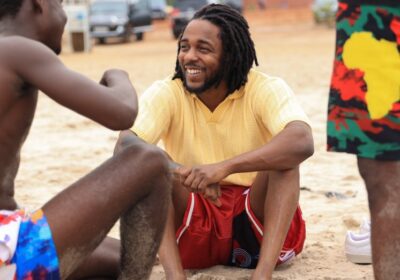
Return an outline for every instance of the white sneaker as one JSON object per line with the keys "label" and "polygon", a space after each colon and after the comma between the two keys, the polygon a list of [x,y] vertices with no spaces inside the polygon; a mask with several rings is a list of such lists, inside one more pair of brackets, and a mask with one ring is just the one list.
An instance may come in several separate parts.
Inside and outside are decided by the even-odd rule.
{"label": "white sneaker", "polygon": [[347,259],[352,262],[358,264],[371,264],[372,262],[371,244],[370,237],[370,220],[364,219],[360,227],[359,233],[353,233],[355,232],[348,231],[346,235],[345,246],[345,251]]}
{"label": "white sneaker", "polygon": [[371,223],[369,219],[365,218],[364,218],[360,226],[359,233],[361,234],[366,233],[370,233],[371,231]]}

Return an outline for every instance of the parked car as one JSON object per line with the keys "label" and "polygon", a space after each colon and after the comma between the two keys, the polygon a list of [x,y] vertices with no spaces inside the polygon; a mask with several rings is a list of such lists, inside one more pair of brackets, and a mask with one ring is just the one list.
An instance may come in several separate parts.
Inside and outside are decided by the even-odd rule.
{"label": "parked car", "polygon": [[166,9],[167,11],[167,5],[166,0],[150,0],[151,9],[152,19],[166,19],[167,15]]}
{"label": "parked car", "polygon": [[243,5],[242,0],[176,0],[173,6],[173,9],[171,14],[172,28],[172,32],[175,39],[177,39],[180,35],[186,26],[197,10],[206,5],[212,3],[219,3],[228,5],[232,7],[241,13],[243,9]]}
{"label": "parked car", "polygon": [[130,40],[132,34],[134,34],[137,40],[142,40],[145,32],[151,30],[152,19],[149,0],[96,0],[91,3],[89,13],[89,20],[91,37],[98,39],[100,43],[105,43],[107,38],[120,38],[127,42]]}
{"label": "parked car", "polygon": [[243,1],[241,0],[220,0],[219,3],[228,5],[235,9],[240,13],[244,12],[243,11]]}

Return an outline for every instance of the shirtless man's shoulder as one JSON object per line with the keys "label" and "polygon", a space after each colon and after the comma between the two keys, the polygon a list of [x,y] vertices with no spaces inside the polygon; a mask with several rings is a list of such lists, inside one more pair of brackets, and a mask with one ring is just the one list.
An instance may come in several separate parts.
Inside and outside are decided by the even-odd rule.
{"label": "shirtless man's shoulder", "polygon": [[33,59],[36,60],[41,60],[52,54],[48,48],[42,44],[33,40],[19,36],[8,36],[6,37],[0,37],[0,97],[2,102],[0,104],[0,114],[5,112],[3,109],[9,110],[9,101],[14,103],[16,100],[25,99],[28,93],[32,94],[36,92],[36,88],[31,85],[26,79],[29,77],[28,73],[31,72],[30,68]]}

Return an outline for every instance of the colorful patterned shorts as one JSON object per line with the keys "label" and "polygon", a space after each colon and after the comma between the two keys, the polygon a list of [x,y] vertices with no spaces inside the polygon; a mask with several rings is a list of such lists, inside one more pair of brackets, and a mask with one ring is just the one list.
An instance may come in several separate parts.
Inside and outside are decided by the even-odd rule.
{"label": "colorful patterned shorts", "polygon": [[347,1],[341,0],[337,14],[336,51],[329,98],[327,131],[328,137],[327,142],[329,151],[346,152],[354,154],[360,157],[378,160],[400,160],[400,1],[392,1],[393,4],[379,5],[365,4],[361,5],[353,3],[360,1]]}
{"label": "colorful patterned shorts", "polygon": [[20,225],[18,241],[16,251],[11,263],[15,263],[17,266],[17,271],[16,280],[60,280],[59,269],[59,264],[55,246],[52,237],[50,229],[42,210],[38,210],[23,220]]}

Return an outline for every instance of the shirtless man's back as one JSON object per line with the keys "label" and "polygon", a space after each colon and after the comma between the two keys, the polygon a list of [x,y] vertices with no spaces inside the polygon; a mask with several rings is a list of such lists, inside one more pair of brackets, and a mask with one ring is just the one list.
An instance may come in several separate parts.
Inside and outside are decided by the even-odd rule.
{"label": "shirtless man's back", "polygon": [[[137,97],[126,72],[119,70],[109,70],[105,72],[99,84],[65,67],[57,57],[61,49],[61,38],[66,19],[60,0],[0,0],[0,217],[12,217],[0,224],[1,229],[6,231],[17,244],[13,246],[6,243],[11,253],[7,256],[7,249],[0,247],[0,279],[8,267],[16,267],[17,279],[38,273],[44,277],[79,279],[101,278],[142,279],[148,277],[158,248],[164,226],[170,187],[166,157],[158,148],[146,144],[136,138],[129,137],[127,146],[98,168],[63,191],[31,215],[17,209],[17,203],[14,198],[14,183],[20,162],[20,151],[30,129],[35,113],[39,90],[58,103],[111,129],[118,130],[129,128],[134,122],[137,112]],[[121,218],[122,252],[120,261],[119,242],[105,236],[119,218]],[[47,239],[36,233],[35,227],[46,228],[48,235]],[[19,223],[19,232],[8,232],[11,223]],[[26,260],[28,250],[37,254]],[[42,243],[48,246],[43,250]]]}

